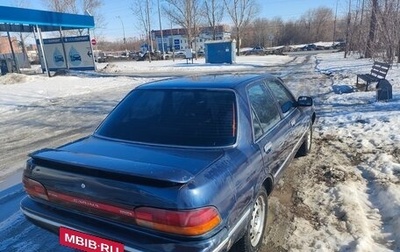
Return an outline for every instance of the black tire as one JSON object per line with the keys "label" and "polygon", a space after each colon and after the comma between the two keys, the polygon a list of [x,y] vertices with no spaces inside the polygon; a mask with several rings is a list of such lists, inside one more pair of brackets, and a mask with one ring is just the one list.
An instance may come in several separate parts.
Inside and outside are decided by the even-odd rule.
{"label": "black tire", "polygon": [[265,188],[261,188],[256,198],[248,224],[247,229],[243,237],[232,247],[231,252],[255,252],[259,251],[262,246],[264,234],[265,234],[267,220],[268,210],[268,196]]}
{"label": "black tire", "polygon": [[312,135],[313,131],[312,129],[312,125],[310,125],[308,132],[307,132],[304,140],[301,146],[298,151],[296,156],[298,157],[300,156],[304,156],[308,155],[311,150],[312,144]]}

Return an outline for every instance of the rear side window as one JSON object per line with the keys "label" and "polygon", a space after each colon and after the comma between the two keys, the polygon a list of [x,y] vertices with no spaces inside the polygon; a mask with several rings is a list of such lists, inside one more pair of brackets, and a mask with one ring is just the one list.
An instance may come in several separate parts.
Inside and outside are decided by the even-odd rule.
{"label": "rear side window", "polygon": [[280,115],[278,110],[275,105],[275,101],[272,96],[263,83],[259,83],[251,86],[248,90],[248,94],[250,103],[253,111],[252,113],[253,127],[255,139],[259,138],[266,132],[277,124],[280,120]]}
{"label": "rear side window", "polygon": [[266,83],[276,98],[281,108],[283,114],[287,113],[290,109],[294,107],[295,101],[295,100],[293,96],[287,89],[283,84],[276,80],[270,80],[266,82]]}
{"label": "rear side window", "polygon": [[163,90],[138,89],[129,94],[104,121],[95,134],[107,137],[130,141],[159,144],[206,147],[231,145],[235,143],[236,139],[237,118],[235,92],[228,90],[219,90],[217,91],[192,89],[188,90],[183,89]]}

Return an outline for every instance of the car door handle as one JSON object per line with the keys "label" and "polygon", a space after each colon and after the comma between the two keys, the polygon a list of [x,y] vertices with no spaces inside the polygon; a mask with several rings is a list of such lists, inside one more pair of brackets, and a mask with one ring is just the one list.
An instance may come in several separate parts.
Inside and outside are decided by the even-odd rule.
{"label": "car door handle", "polygon": [[295,126],[296,122],[295,118],[294,120],[293,118],[290,122],[291,127]]}
{"label": "car door handle", "polygon": [[271,153],[272,149],[272,143],[270,142],[266,144],[263,149],[265,150],[263,151],[267,154]]}

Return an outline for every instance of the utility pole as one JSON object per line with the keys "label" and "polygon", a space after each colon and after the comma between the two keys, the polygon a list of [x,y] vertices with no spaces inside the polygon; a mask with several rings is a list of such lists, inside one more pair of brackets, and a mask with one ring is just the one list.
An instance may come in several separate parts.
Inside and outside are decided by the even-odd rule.
{"label": "utility pole", "polygon": [[164,46],[163,33],[161,19],[160,2],[160,0],[158,0],[158,9],[159,23],[160,29],[161,41],[162,57],[164,61],[165,59],[165,53]]}
{"label": "utility pole", "polygon": [[126,56],[128,56],[128,54],[126,46],[126,40],[125,31],[124,24],[120,16],[116,16],[116,19],[117,17],[120,21],[122,26],[123,34],[123,42],[125,49]]}
{"label": "utility pole", "polygon": [[148,36],[149,43],[148,48],[148,53],[149,61],[151,64],[151,51],[153,50],[152,45],[151,31],[150,18],[150,13],[149,0],[147,0],[147,14],[148,30],[149,33]]}

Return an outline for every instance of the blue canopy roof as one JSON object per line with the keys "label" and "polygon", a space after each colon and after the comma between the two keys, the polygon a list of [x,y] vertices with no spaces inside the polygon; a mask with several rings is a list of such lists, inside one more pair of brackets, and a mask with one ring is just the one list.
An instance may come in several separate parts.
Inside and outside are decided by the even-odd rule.
{"label": "blue canopy roof", "polygon": [[42,31],[49,31],[79,29],[83,29],[94,28],[94,17],[87,15],[81,15],[64,13],[47,11],[29,9],[12,7],[0,6],[0,31],[23,32],[29,32],[33,31],[33,27],[37,25],[40,27]]}

